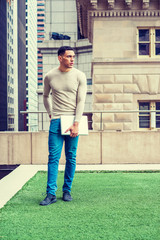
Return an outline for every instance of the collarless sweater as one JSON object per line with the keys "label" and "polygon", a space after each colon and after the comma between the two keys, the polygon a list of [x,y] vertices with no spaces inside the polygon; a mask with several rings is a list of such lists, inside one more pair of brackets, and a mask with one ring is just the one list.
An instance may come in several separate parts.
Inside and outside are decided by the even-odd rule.
{"label": "collarless sweater", "polygon": [[[61,72],[58,68],[54,68],[46,74],[44,80],[43,99],[44,105],[48,113],[51,117],[52,119],[56,118],[60,118],[61,115],[75,115],[75,121],[79,122],[83,113],[86,95],[87,86],[86,85],[86,78],[85,74],[77,69],[73,68],[68,72]],[[51,91],[51,95],[52,103],[51,103],[49,98],[50,94]]]}

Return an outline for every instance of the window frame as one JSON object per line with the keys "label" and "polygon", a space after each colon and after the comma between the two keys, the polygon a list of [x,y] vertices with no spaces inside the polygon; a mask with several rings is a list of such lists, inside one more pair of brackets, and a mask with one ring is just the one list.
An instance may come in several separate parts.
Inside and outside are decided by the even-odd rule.
{"label": "window frame", "polygon": [[[159,116],[160,116],[160,112],[157,114],[155,111],[155,128],[152,128],[151,125],[151,112],[149,112],[149,128],[144,128],[140,127],[140,116],[147,116],[147,113],[144,113],[144,115],[139,113],[138,116],[138,126],[139,130],[147,130],[156,129],[154,130],[160,129],[160,127],[156,127],[156,117]],[[160,104],[160,100],[139,100],[138,103],[138,110],[140,106],[140,103],[149,103],[149,110],[156,110],[156,103],[159,102]]]}
{"label": "window frame", "polygon": [[[137,30],[137,57],[140,58],[160,58],[160,55],[156,55],[156,43],[159,43],[160,45],[160,41],[156,41],[156,30],[160,30],[160,27],[138,27]],[[140,55],[139,52],[139,44],[141,43],[149,43],[149,55]],[[139,30],[149,30],[149,41],[139,41]]]}
{"label": "window frame", "polygon": [[156,50],[156,44],[160,44],[160,41],[156,41],[156,30],[160,30],[160,28],[155,28],[154,35],[155,35],[154,40],[155,40],[154,43],[154,56],[156,57],[160,57],[160,54],[158,55],[155,54]]}

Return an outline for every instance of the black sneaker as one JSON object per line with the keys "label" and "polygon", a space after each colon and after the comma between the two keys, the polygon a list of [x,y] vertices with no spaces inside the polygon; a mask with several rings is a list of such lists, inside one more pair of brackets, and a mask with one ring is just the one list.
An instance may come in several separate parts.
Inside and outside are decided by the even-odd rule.
{"label": "black sneaker", "polygon": [[70,192],[65,192],[64,191],[62,200],[65,201],[72,201],[72,198]]}
{"label": "black sneaker", "polygon": [[41,206],[46,206],[56,202],[57,201],[56,196],[49,193],[48,192],[46,198],[42,201],[40,203]]}

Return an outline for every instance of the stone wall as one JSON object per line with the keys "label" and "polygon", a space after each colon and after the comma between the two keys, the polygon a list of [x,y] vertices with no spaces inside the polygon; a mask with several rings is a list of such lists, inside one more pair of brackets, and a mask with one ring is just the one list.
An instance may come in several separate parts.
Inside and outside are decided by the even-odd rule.
{"label": "stone wall", "polygon": [[[146,63],[141,61],[127,62],[118,62],[110,63],[103,62],[99,63],[100,62],[93,63],[94,68],[93,75],[93,98],[94,104],[93,106],[94,110],[101,110],[99,111],[108,110],[139,110],[138,103],[141,100],[160,100],[160,75],[159,62],[148,62]],[[102,117],[103,123],[102,130],[139,130],[138,121],[138,113],[104,113]],[[93,130],[99,130],[101,121],[99,112],[93,115]]]}

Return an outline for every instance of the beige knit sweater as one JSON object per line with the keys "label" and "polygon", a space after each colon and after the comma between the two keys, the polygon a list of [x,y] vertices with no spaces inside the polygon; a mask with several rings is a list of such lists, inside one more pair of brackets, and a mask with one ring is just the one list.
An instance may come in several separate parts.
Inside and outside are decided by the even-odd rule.
{"label": "beige knit sweater", "polygon": [[[68,72],[61,72],[58,68],[54,68],[45,75],[44,82],[43,99],[45,108],[52,119],[56,118],[60,118],[61,115],[75,115],[75,121],[79,122],[83,113],[85,100],[86,96],[86,88],[87,90],[86,82],[86,78],[84,73],[74,68],[73,68]],[[51,90],[52,94],[52,102],[51,104],[49,98],[50,92]]]}

